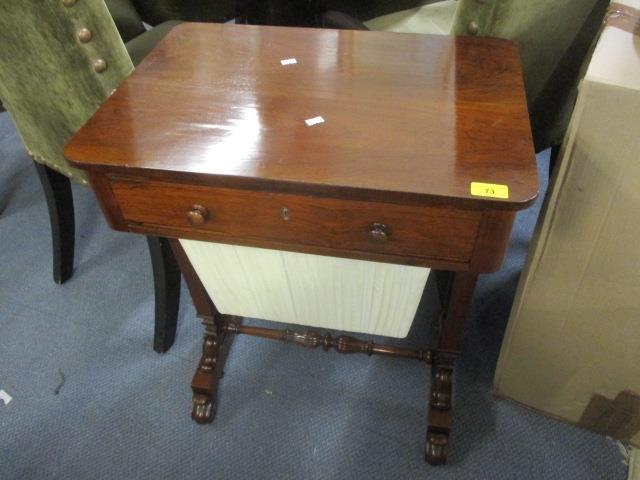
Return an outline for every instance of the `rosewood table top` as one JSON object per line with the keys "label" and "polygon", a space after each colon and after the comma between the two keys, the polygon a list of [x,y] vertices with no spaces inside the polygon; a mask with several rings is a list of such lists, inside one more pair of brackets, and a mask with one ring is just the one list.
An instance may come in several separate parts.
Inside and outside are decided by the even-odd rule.
{"label": "rosewood table top", "polygon": [[[467,208],[515,210],[527,207],[537,195],[538,183],[518,52],[512,43],[498,39],[390,33],[189,23],[175,27],[73,138],[64,150],[68,159],[78,167],[97,172],[106,170],[165,179],[179,179],[203,185],[280,190],[386,202],[427,204],[440,203]],[[508,186],[508,198],[472,194],[471,182]],[[308,122],[321,116],[321,123]]]}

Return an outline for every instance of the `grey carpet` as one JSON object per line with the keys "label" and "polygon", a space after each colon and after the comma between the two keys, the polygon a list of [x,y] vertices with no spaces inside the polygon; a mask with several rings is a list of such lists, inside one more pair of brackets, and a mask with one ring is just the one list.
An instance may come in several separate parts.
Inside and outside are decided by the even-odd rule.
{"label": "grey carpet", "polygon": [[[77,229],[76,269],[73,278],[61,287],[52,282],[49,222],[43,196],[34,169],[6,113],[0,115],[0,211],[0,309],[0,387],[14,397],[9,405],[0,404],[0,479],[338,479],[416,479],[420,478],[475,479],[624,479],[626,471],[614,442],[490,396],[491,381],[507,317],[539,206],[518,216],[506,264],[500,272],[480,278],[464,353],[459,361],[455,383],[455,424],[448,466],[431,468],[422,461],[428,379],[427,368],[416,361],[325,353],[242,336],[233,346],[221,386],[218,415],[213,425],[199,426],[190,421],[190,381],[200,353],[201,328],[184,287],[177,342],[167,355],[152,352],[153,302],[150,265],[144,237],[109,231],[90,189],[74,186]],[[420,346],[427,344],[426,322],[419,322],[402,344]],[[541,178],[545,178],[546,155],[539,156]],[[433,304],[426,299],[423,311]]]}

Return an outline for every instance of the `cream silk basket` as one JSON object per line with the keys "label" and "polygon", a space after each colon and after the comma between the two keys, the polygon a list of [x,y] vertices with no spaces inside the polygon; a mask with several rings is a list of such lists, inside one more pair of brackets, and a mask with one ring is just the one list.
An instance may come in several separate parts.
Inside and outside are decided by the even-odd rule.
{"label": "cream silk basket", "polygon": [[221,313],[308,326],[393,337],[406,337],[414,319],[430,270],[425,268],[239,246],[189,240],[180,240],[181,244],[208,293]]}

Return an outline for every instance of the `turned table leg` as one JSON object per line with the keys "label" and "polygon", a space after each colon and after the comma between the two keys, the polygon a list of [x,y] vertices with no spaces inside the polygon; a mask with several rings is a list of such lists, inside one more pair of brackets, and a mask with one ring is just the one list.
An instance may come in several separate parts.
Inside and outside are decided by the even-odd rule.
{"label": "turned table leg", "polygon": [[191,416],[194,421],[201,424],[211,422],[215,415],[217,404],[216,397],[218,382],[221,376],[218,366],[220,351],[220,343],[213,318],[205,318],[202,319],[205,327],[205,331],[202,350],[202,354],[198,366],[191,383],[193,395],[193,407]]}
{"label": "turned table leg", "polygon": [[438,285],[443,303],[443,310],[438,323],[435,327],[432,337],[435,349],[434,361],[432,365],[432,377],[427,424],[427,429],[425,451],[425,460],[432,465],[438,465],[446,463],[447,457],[447,449],[452,422],[452,380],[455,360],[462,348],[464,325],[470,309],[472,297],[478,274],[466,272],[436,272]]}
{"label": "turned table leg", "polygon": [[241,319],[234,317],[225,320],[226,316],[217,313],[213,316],[201,316],[202,322],[205,327],[202,354],[198,366],[191,383],[193,395],[192,401],[193,405],[191,417],[196,422],[201,424],[213,422],[217,407],[217,392],[219,381],[224,375],[224,366],[233,338],[232,334],[226,333],[225,324],[231,322],[241,324]]}
{"label": "turned table leg", "polygon": [[191,383],[193,399],[192,419],[201,424],[212,422],[216,413],[218,384],[223,375],[224,363],[233,337],[225,332],[223,316],[217,310],[188,259],[178,240],[171,239],[170,244],[188,287],[198,316],[202,321],[205,328],[202,353],[198,366]]}

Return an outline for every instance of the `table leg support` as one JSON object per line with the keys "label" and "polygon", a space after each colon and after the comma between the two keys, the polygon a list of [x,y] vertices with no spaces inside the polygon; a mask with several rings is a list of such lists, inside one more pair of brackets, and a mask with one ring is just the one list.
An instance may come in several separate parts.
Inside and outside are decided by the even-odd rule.
{"label": "table leg support", "polygon": [[452,392],[454,365],[455,360],[462,348],[464,325],[469,313],[473,293],[477,278],[477,274],[465,272],[437,272],[438,278],[438,287],[442,294],[443,304],[443,310],[440,320],[433,330],[432,340],[435,345],[435,358],[432,367],[432,378],[427,421],[427,429],[425,451],[425,460],[432,465],[440,465],[447,462],[447,450],[452,422],[452,413],[453,407]]}
{"label": "table leg support", "polygon": [[192,380],[191,385],[193,396],[193,407],[191,416],[194,421],[201,424],[212,422],[216,411],[216,395],[219,377],[219,373],[217,367],[219,356],[219,342],[215,327],[208,319],[202,319],[205,326],[205,334],[203,342],[202,353],[196,372]]}
{"label": "table leg support", "polygon": [[447,455],[447,449],[452,421],[452,389],[453,361],[448,365],[439,362],[432,369],[432,377],[429,406],[427,421],[427,428],[425,450],[425,460],[432,465],[438,465],[446,463]]}
{"label": "table leg support", "polygon": [[216,312],[215,316],[202,317],[202,321],[205,328],[202,353],[196,372],[192,380],[191,386],[193,394],[193,400],[192,419],[199,424],[211,423],[215,416],[217,405],[217,393],[219,381],[224,375],[224,366],[234,335],[224,332],[225,323],[231,321],[238,323],[242,320],[234,317],[224,318],[227,317]]}
{"label": "table leg support", "polygon": [[198,366],[191,383],[193,398],[192,419],[199,424],[205,424],[213,421],[217,407],[217,392],[219,381],[224,373],[224,365],[233,336],[225,333],[223,316],[217,310],[213,302],[206,291],[178,240],[171,239],[170,244],[190,292],[198,316],[202,321],[205,328],[202,353]]}

